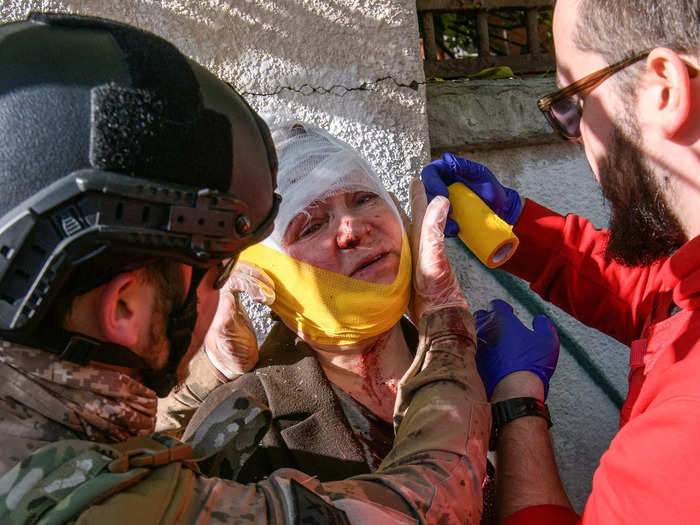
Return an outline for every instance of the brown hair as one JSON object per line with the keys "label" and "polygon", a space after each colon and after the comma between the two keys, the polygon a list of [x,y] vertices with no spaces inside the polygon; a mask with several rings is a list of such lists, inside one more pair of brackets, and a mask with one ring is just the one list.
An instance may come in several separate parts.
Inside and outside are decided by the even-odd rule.
{"label": "brown hair", "polygon": [[[575,45],[582,51],[598,53],[607,59],[611,64],[649,49],[657,47],[667,47],[676,51],[697,55],[700,50],[700,0],[578,0],[578,23],[573,37]],[[640,67],[630,67],[616,76],[623,84],[635,79]]]}

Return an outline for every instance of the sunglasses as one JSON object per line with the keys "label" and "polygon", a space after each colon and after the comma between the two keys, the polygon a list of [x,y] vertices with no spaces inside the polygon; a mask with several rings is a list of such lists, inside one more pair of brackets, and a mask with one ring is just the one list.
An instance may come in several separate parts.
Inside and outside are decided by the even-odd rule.
{"label": "sunglasses", "polygon": [[[608,66],[592,73],[553,93],[544,96],[537,101],[538,106],[556,133],[568,141],[577,141],[581,140],[580,123],[582,115],[581,97],[590,92],[611,76],[623,69],[642,60],[648,56],[651,51],[647,50],[639,54]],[[691,78],[697,76],[698,70],[686,62]]]}

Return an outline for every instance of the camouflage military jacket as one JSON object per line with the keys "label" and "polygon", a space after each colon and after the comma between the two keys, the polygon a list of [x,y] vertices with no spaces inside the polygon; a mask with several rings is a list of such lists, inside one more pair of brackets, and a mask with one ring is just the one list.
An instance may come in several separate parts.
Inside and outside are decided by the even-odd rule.
{"label": "camouflage military jacket", "polygon": [[116,371],[84,366],[61,360],[54,354],[4,341],[0,341],[0,455],[0,474],[4,473],[25,456],[44,445],[63,439],[86,439],[99,442],[117,442],[136,435],[148,435],[154,431],[156,418],[157,400],[155,393],[130,377]]}
{"label": "camouflage military jacket", "polygon": [[[242,485],[231,481],[200,476],[185,468],[172,477],[173,482],[162,498],[143,497],[151,480],[156,481],[162,469],[141,473],[134,493],[121,492],[108,498],[103,504],[133,508],[135,500],[148,507],[161,506],[158,521],[170,523],[389,523],[439,523],[447,525],[479,522],[481,514],[481,481],[484,477],[490,422],[490,409],[474,362],[475,338],[473,321],[468,312],[458,308],[446,308],[422,318],[419,331],[420,339],[415,360],[400,384],[395,411],[396,437],[393,448],[375,473],[358,476],[342,481],[323,483],[296,470],[282,469],[257,484]],[[27,458],[0,479],[0,514],[5,515],[57,498],[53,504],[58,514],[67,507],[59,497],[67,488],[82,487],[95,462],[78,462],[75,469],[52,475],[41,472],[41,451]],[[246,412],[249,401],[240,394],[211,413],[192,440],[196,451],[238,438],[238,430],[245,430],[251,416],[263,414],[266,408]],[[118,523],[122,517],[119,510],[100,513],[101,506],[90,500],[77,516],[70,516],[79,523]],[[107,461],[100,451],[86,451],[98,460]],[[249,414],[241,417],[240,409]],[[67,449],[58,443],[59,451]],[[41,477],[43,484],[35,483]]]}

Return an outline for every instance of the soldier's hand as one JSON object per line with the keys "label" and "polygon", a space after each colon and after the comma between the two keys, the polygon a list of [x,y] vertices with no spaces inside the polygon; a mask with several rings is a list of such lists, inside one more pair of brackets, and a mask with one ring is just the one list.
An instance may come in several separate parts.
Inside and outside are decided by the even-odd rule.
{"label": "soldier's hand", "polygon": [[[274,288],[265,288],[265,281],[260,281],[262,286],[258,287],[251,284],[252,277],[263,278],[254,272],[255,267],[239,262],[226,284],[219,290],[219,301],[216,313],[212,323],[206,335],[203,347],[211,362],[223,376],[231,380],[251,370],[258,361],[258,347],[255,332],[249,317],[242,305],[238,295],[240,291],[246,291],[255,300],[268,304],[274,301]],[[238,271],[241,265],[246,266],[242,271]],[[269,279],[264,272],[260,271],[263,277]]]}
{"label": "soldier's hand", "polygon": [[262,269],[255,265],[244,261],[239,260],[236,265],[224,288],[228,288],[231,293],[244,292],[248,294],[250,298],[257,302],[268,306],[273,304],[276,297],[274,281]]}
{"label": "soldier's hand", "polygon": [[442,308],[454,306],[468,309],[468,304],[462,293],[458,282],[445,251],[443,232],[450,205],[446,198],[438,196],[428,204],[423,186],[418,179],[413,179],[410,188],[411,212],[411,247],[413,258],[413,284],[414,288],[412,310],[416,324],[422,315]]}

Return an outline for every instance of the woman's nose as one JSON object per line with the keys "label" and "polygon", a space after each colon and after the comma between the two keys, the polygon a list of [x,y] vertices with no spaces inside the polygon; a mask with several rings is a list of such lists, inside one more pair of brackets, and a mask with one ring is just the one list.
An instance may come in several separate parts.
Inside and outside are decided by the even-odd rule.
{"label": "woman's nose", "polygon": [[357,246],[362,240],[363,236],[370,232],[370,226],[364,221],[356,216],[346,215],[340,219],[337,234],[337,245],[342,249],[351,248]]}

